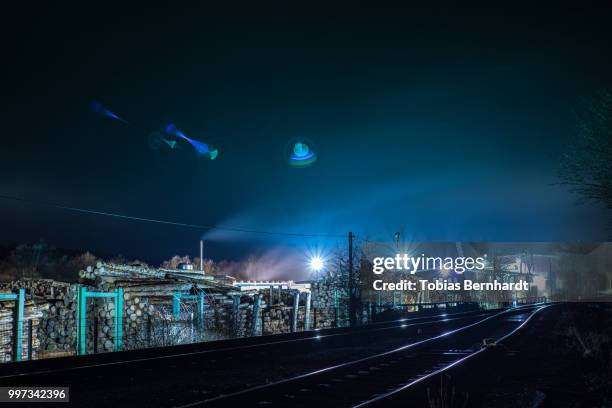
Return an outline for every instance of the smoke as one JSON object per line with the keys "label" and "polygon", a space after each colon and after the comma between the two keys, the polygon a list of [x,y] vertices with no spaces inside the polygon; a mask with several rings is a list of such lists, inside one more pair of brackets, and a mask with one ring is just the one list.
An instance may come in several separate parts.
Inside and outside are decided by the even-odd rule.
{"label": "smoke", "polygon": [[279,280],[283,279],[300,280],[308,279],[310,272],[304,254],[292,248],[280,247],[276,247],[260,255],[251,255],[247,259],[240,261],[222,261],[216,264],[215,273],[233,276],[239,279],[252,280]]}

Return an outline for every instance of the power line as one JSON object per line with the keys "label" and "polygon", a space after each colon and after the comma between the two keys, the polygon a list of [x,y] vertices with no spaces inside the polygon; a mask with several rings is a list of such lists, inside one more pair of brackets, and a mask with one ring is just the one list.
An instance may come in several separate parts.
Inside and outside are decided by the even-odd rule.
{"label": "power line", "polygon": [[275,231],[256,230],[238,227],[218,226],[212,226],[187,223],[133,216],[121,214],[75,207],[67,206],[55,203],[6,195],[0,195],[0,199],[50,207],[80,213],[104,216],[137,221],[177,226],[202,230],[220,230],[245,233],[282,236],[308,237],[331,238],[344,238],[346,234],[320,234],[298,233]]}

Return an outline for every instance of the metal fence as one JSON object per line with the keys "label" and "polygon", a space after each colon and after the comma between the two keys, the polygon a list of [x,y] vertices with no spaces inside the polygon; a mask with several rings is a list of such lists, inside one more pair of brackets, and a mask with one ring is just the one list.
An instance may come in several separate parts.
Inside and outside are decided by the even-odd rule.
{"label": "metal fence", "polygon": [[[343,326],[335,309],[311,308],[308,328],[305,320],[306,306],[298,306],[296,318],[293,306],[279,305],[269,306],[259,312],[255,318],[253,308],[242,305],[224,304],[207,304],[203,315],[199,316],[195,311],[193,305],[183,302],[178,316],[172,311],[172,305],[157,305],[155,314],[143,319],[133,319],[124,316],[121,320],[121,339],[117,338],[117,318],[103,318],[90,309],[85,326],[79,327],[79,319],[70,315],[21,320],[23,333],[17,359],[16,349],[16,334],[17,320],[0,325],[0,362],[49,358],[110,352],[118,350],[134,350],[155,347],[162,347],[244,337],[283,333],[311,329]],[[81,329],[84,333],[84,344],[80,346],[79,341]],[[293,319],[297,324],[293,328]]]}

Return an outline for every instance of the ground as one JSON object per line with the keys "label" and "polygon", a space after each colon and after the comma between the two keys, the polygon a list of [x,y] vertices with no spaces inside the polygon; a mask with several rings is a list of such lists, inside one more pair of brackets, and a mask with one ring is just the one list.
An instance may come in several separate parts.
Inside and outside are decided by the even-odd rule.
{"label": "ground", "polygon": [[543,312],[519,334],[502,344],[459,367],[450,370],[440,377],[430,380],[424,385],[402,396],[405,401],[425,400],[430,408],[461,407],[484,407],[583,408],[612,407],[612,304],[608,303],[572,304],[553,306]]}

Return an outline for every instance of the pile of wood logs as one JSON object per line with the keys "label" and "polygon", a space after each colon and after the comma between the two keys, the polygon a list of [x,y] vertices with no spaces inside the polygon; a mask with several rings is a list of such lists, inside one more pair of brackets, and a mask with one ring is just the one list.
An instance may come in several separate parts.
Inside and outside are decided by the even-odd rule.
{"label": "pile of wood logs", "polygon": [[[293,319],[293,307],[294,291],[282,290],[280,295],[275,288],[273,306],[269,307],[269,288],[247,292],[242,292],[224,282],[218,282],[200,273],[149,268],[141,266],[121,265],[99,262],[79,271],[79,284],[72,284],[42,279],[24,279],[0,285],[0,289],[7,292],[14,292],[19,288],[25,287],[28,300],[26,304],[26,319],[37,317],[33,332],[35,340],[35,351],[41,357],[76,354],[77,337],[77,295],[79,286],[85,286],[88,292],[114,292],[118,287],[123,289],[122,350],[161,346],[234,337],[287,332],[291,331]],[[114,351],[116,324],[114,298],[91,298],[87,299],[86,353]],[[0,302],[0,359],[11,360],[13,329],[12,321],[14,302]],[[331,311],[330,316],[319,315],[317,327],[330,327],[335,325],[332,282],[327,282],[315,287],[320,299],[313,293],[314,306]],[[206,295],[203,319],[197,316],[197,303],[192,299],[182,299],[178,319],[173,312],[173,296],[174,292],[189,293],[195,288],[205,291]],[[305,296],[300,298],[300,305],[298,309],[298,331],[304,328]],[[255,322],[254,305],[255,293],[260,295],[259,316]],[[31,299],[41,299],[45,300],[35,306]],[[236,308],[233,301],[237,295],[241,298]],[[314,322],[312,308],[310,321]]]}
{"label": "pile of wood logs", "polygon": [[42,320],[37,332],[41,345],[41,353],[51,356],[67,355],[74,353],[76,342],[77,318],[77,304],[76,295],[77,291],[73,290],[70,295],[59,301],[53,300],[49,302],[47,310],[43,311],[42,316]]}
{"label": "pile of wood logs", "polygon": [[263,335],[282,333],[286,333],[291,331],[292,313],[293,308],[287,306],[277,305],[263,311]]}
{"label": "pile of wood logs", "polygon": [[[343,293],[342,288],[337,280],[329,276],[321,280],[312,283],[313,315],[312,323],[314,328],[323,328],[336,327],[336,296],[338,296],[338,323],[342,326],[348,324],[348,310],[347,297]],[[316,312],[316,320],[314,317]]]}
{"label": "pile of wood logs", "polygon": [[[30,300],[26,300],[24,307],[23,338],[22,343],[22,359],[28,358],[28,334],[30,322],[31,321],[33,333],[32,339],[33,357],[34,359],[39,348],[39,338],[37,334],[43,314],[48,305],[46,302],[41,302]],[[13,356],[15,301],[2,301],[0,304],[0,362],[12,361]]]}
{"label": "pile of wood logs", "polygon": [[70,290],[71,285],[68,283],[55,281],[51,279],[41,279],[24,278],[9,282],[0,283],[0,292],[9,292],[16,293],[20,288],[24,288],[26,290],[26,294],[36,297],[48,299],[62,299],[67,295]]}
{"label": "pile of wood logs", "polygon": [[142,297],[136,292],[126,291],[124,295],[124,349],[132,349],[142,347],[143,342],[147,342],[148,333],[150,329],[147,325],[150,325],[152,320],[156,313],[156,309],[154,305],[150,304],[148,297]]}

